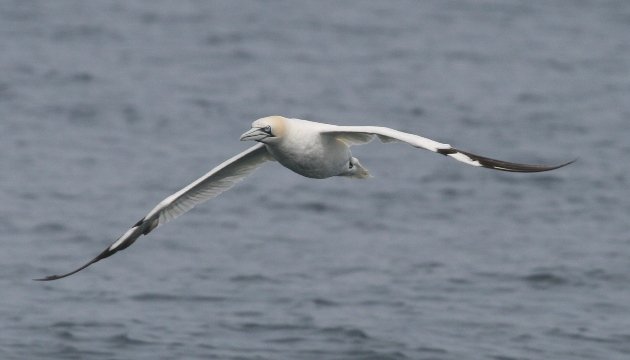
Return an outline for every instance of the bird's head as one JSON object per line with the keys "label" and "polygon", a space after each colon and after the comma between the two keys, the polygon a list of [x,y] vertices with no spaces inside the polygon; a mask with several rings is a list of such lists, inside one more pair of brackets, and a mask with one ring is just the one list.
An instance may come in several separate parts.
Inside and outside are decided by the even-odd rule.
{"label": "bird's head", "polygon": [[253,122],[250,130],[241,135],[240,140],[243,141],[256,141],[264,143],[272,143],[278,141],[285,133],[287,119],[281,116],[271,116],[267,117],[261,118]]}

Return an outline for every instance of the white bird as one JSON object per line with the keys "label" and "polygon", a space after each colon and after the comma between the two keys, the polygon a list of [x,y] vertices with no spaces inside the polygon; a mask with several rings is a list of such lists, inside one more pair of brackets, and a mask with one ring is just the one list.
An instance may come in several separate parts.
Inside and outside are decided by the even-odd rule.
{"label": "white bird", "polygon": [[254,121],[250,130],[241,135],[240,141],[257,141],[256,145],[225,161],[192,183],[163,200],[106,249],[89,262],[75,270],[61,275],[53,275],[36,280],[44,281],[60,279],[73,274],[131,245],[142,235],[146,235],[159,226],[164,224],[187,212],[197,205],[217,196],[233,186],[266,162],[274,160],[291,170],[306,177],[320,179],[338,176],[363,179],[371,175],[351,153],[349,146],[368,143],[376,136],[383,142],[401,141],[416,147],[432,151],[473,166],[513,172],[539,172],[552,170],[568,165],[574,161],[552,166],[521,164],[492,159],[456,149],[449,145],[416,135],[395,130],[387,127],[367,126],[340,126],[278,116],[270,116]]}

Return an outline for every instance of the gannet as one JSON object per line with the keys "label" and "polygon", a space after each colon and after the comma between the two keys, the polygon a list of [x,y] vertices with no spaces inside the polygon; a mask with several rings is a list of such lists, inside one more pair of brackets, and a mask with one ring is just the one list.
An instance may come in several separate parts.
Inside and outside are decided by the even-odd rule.
{"label": "gannet", "polygon": [[93,259],[77,269],[61,275],[53,275],[34,280],[45,281],[60,279],[76,273],[81,270],[130,246],[142,235],[147,235],[156,228],[180,216],[199,204],[217,196],[232,187],[267,161],[276,161],[296,173],[309,178],[322,179],[336,176],[363,179],[371,176],[368,171],[351,153],[350,146],[368,143],[376,137],[383,142],[402,142],[443,155],[473,166],[512,172],[542,172],[556,169],[566,166],[575,160],[553,166],[522,164],[503,161],[481,156],[455,148],[448,144],[442,143],[420,136],[385,127],[373,126],[341,126],[279,116],[269,116],[254,121],[250,130],[241,135],[240,141],[257,141],[255,145],[223,162],[195,181],[163,200],[114,242]]}

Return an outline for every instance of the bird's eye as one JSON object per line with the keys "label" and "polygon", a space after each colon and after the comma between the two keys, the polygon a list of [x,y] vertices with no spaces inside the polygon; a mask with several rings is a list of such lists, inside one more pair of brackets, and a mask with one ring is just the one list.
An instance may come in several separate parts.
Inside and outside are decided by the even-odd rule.
{"label": "bird's eye", "polygon": [[269,134],[271,134],[271,126],[267,125],[263,130],[265,132]]}

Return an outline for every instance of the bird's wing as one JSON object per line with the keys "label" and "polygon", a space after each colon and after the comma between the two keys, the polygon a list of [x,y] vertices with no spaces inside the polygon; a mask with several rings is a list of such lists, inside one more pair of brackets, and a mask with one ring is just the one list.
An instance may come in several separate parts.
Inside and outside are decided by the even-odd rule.
{"label": "bird's wing", "polygon": [[222,163],[203,176],[177,192],[164,199],[144,217],[96,257],[84,265],[73,271],[60,275],[54,275],[34,280],[44,281],[60,279],[73,274],[89,266],[94,263],[130,246],[139,236],[147,234],[157,227],[187,212],[197,205],[214,197],[229,189],[265,162],[273,159],[263,144],[259,143]]}
{"label": "bird's wing", "polygon": [[457,149],[448,144],[441,143],[418,135],[403,132],[386,127],[370,126],[343,126],[329,125],[320,131],[324,135],[331,135],[349,145],[353,145],[366,143],[370,141],[376,136],[383,142],[401,141],[409,144],[417,148],[421,148],[454,158],[454,159],[470,165],[504,171],[515,172],[539,172],[553,170],[571,164],[574,160],[558,165],[549,166],[543,165],[514,163],[490,158]]}

